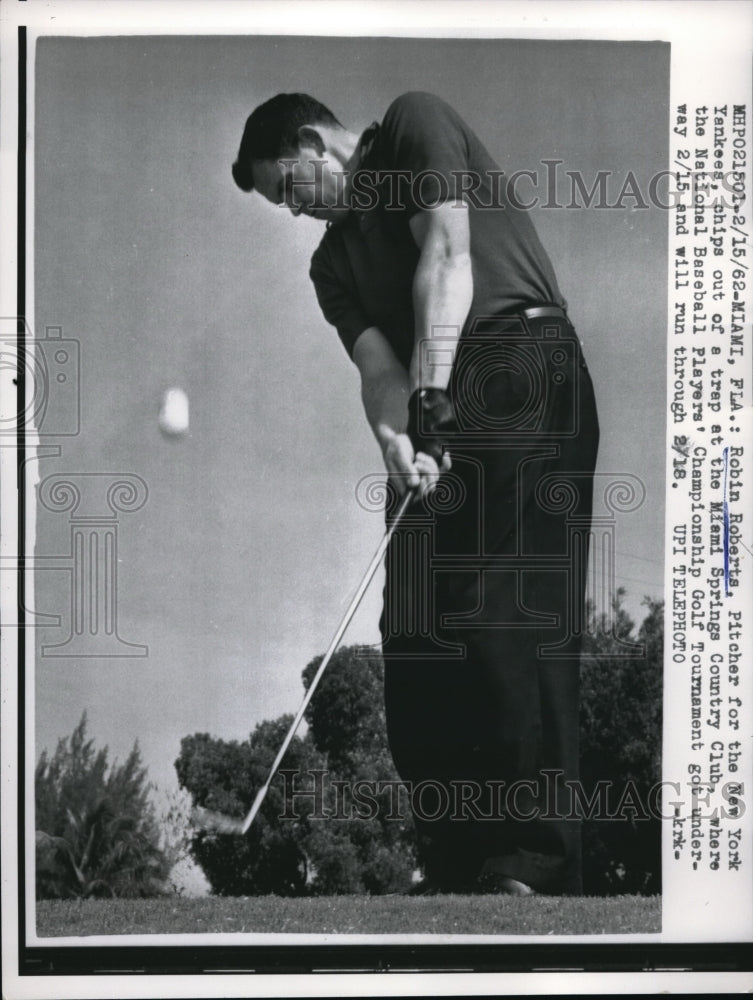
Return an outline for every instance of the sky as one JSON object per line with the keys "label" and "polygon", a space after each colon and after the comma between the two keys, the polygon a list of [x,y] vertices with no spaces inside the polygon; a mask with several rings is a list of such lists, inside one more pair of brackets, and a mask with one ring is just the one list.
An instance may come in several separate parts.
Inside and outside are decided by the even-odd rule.
{"label": "sky", "polygon": [[[382,516],[355,501],[355,485],[365,476],[382,473],[381,457],[362,414],[357,373],[317,306],[307,267],[323,229],[235,188],[230,172],[246,117],[257,104],[281,90],[312,92],[355,133],[382,116],[392,99],[410,89],[428,90],[453,103],[505,170],[534,169],[544,176],[543,160],[559,160],[564,202],[570,200],[566,170],[581,171],[591,184],[599,170],[613,171],[615,199],[629,170],[643,186],[666,165],[669,49],[660,43],[554,42],[506,40],[266,37],[42,38],[35,53],[34,332],[39,339],[50,326],[78,344],[80,425],[75,436],[56,436],[54,422],[65,409],[51,407],[43,435],[59,452],[38,458],[38,479],[59,475],[98,488],[130,473],[144,482],[144,505],[117,515],[116,631],[122,640],[146,647],[147,655],[130,657],[56,654],[71,632],[72,520],[84,511],[38,510],[34,612],[61,619],[38,627],[34,692],[37,754],[70,733],[86,709],[91,737],[121,761],[137,739],[151,778],[163,795],[177,787],[173,765],[183,736],[199,732],[242,741],[259,721],[296,710],[303,695],[300,672],[328,643],[382,535]],[[592,373],[601,422],[600,473],[636,475],[645,486],[645,502],[617,524],[616,581],[628,590],[627,608],[640,620],[642,595],[663,595],[667,212],[628,201],[621,208],[537,210],[533,218],[556,269]],[[168,441],[157,428],[160,397],[172,385],[185,389],[190,401],[190,433]],[[365,598],[345,641],[376,643],[382,584],[377,579]],[[105,490],[87,500],[91,517],[112,516]]]}

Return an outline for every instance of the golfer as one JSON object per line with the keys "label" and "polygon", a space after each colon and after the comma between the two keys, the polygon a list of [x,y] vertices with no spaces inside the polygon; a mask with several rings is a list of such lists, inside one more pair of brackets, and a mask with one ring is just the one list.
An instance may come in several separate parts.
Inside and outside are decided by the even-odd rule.
{"label": "golfer", "polygon": [[321,103],[304,94],[280,94],[257,108],[247,120],[233,174],[239,187],[328,224],[309,268],[321,308],[360,374],[364,410],[397,493],[415,489],[415,500],[389,545],[382,623],[388,737],[396,768],[410,790],[424,872],[423,892],[576,893],[582,892],[580,825],[569,789],[578,778],[579,646],[598,425],[590,377],[552,267],[523,203],[472,129],[446,102],[428,93],[406,93],[361,134],[347,130]]}

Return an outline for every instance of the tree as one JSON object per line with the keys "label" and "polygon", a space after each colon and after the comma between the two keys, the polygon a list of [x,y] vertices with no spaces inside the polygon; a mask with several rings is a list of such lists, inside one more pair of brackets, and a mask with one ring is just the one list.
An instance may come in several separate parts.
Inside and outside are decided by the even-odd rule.
{"label": "tree", "polygon": [[[244,837],[201,830],[194,831],[190,847],[193,858],[201,866],[216,895],[242,895],[272,893],[291,895],[303,892],[308,876],[307,858],[302,845],[306,814],[314,805],[305,801],[296,816],[284,822],[279,819],[285,810],[280,782],[274,782],[248,834]],[[260,723],[246,742],[224,741],[204,733],[182,738],[180,755],[175,763],[179,784],[191,794],[194,805],[239,818],[246,814],[258,789],[264,782],[291,722],[292,716],[283,716],[274,721]],[[307,738],[294,737],[283,766],[302,773],[313,767],[320,769],[325,765]]]}
{"label": "tree", "polygon": [[[584,657],[581,674],[581,777],[586,795],[593,795],[600,781],[608,784],[608,818],[595,816],[584,821],[584,855],[585,891],[592,894],[653,893],[661,890],[661,826],[651,791],[661,779],[663,631],[663,602],[646,598],[648,613],[636,636],[635,625],[622,607],[623,591],[619,590],[614,599],[611,618],[605,614],[598,616],[590,609],[590,630],[584,645]],[[641,655],[626,656],[625,642],[637,643],[642,649]]]}
{"label": "tree", "polygon": [[99,896],[135,897],[164,893],[169,864],[159,846],[159,832],[149,797],[150,788],[138,745],[134,745],[124,764],[108,767],[108,747],[96,751],[92,740],[86,738],[87,717],[85,712],[72,735],[59,741],[52,759],[43,751],[35,770],[35,807],[37,859],[37,897],[42,898],[63,898]]}
{"label": "tree", "polygon": [[[334,769],[348,773],[360,762],[387,750],[385,717],[383,702],[384,668],[381,655],[371,647],[350,646],[340,648],[333,657],[308,708],[305,716],[315,745],[320,752],[327,755],[329,764]],[[304,686],[307,691],[323,657],[317,656],[309,662],[302,674]]]}
{"label": "tree", "polygon": [[[384,892],[408,885],[415,865],[411,822],[403,818],[389,819],[397,778],[387,746],[382,699],[383,666],[380,655],[361,647],[341,647],[333,657],[307,710],[308,733],[294,738],[262,807],[246,838],[196,830],[190,849],[217,894],[257,894],[271,891],[279,894]],[[244,743],[220,741],[202,733],[183,739],[176,768],[180,784],[190,792],[195,805],[238,817],[244,816],[267,775],[292,720],[288,715],[259,725]],[[303,683],[307,688],[321,660],[319,656],[303,670]],[[355,785],[370,796],[368,805],[353,798]]]}
{"label": "tree", "polygon": [[[371,647],[355,646],[340,648],[330,662],[305,715],[314,744],[327,758],[330,780],[325,805],[333,819],[310,823],[311,832],[306,845],[316,874],[311,887],[314,893],[353,892],[385,893],[407,887],[416,866],[415,833],[411,817],[395,808],[398,779],[388,746],[383,696],[384,672],[382,656]],[[319,655],[308,664],[302,675],[307,690],[322,659]],[[358,790],[366,795],[370,804],[358,804]]]}

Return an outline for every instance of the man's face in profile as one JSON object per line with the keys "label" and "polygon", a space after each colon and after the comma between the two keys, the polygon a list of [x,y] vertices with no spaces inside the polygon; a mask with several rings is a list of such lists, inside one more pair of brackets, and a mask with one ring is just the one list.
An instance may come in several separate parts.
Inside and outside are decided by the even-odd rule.
{"label": "man's face in profile", "polygon": [[301,145],[298,150],[276,159],[254,161],[253,176],[256,190],[271,203],[288,207],[294,216],[305,215],[318,220],[335,223],[342,221],[350,211],[346,200],[347,186],[346,179],[339,161],[329,157],[326,149],[320,152],[311,146]]}

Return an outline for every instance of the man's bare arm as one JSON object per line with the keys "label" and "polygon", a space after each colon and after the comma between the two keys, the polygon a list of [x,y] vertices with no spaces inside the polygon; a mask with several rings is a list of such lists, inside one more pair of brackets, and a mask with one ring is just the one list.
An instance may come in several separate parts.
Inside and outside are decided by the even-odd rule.
{"label": "man's bare arm", "polygon": [[409,373],[409,390],[434,388],[447,389],[459,335],[469,313],[473,295],[473,282],[470,249],[470,230],[467,206],[461,202],[445,202],[435,208],[417,213],[409,220],[412,234],[421,251],[413,283],[413,296],[415,320],[415,345]]}
{"label": "man's bare arm", "polygon": [[407,372],[398,359],[388,341],[377,327],[371,327],[364,331],[356,340],[353,351],[353,358],[361,376],[361,391],[363,404],[368,421],[383,452],[398,433],[402,433],[406,430],[408,392],[409,386]]}
{"label": "man's bare arm", "polygon": [[[371,327],[361,333],[354,346],[353,357],[361,377],[361,396],[367,419],[380,446],[387,469],[401,494],[406,487],[420,486],[422,491],[437,480],[439,470],[435,461],[422,453],[415,454],[410,439],[406,433],[409,390],[408,374],[379,328]],[[449,458],[443,467],[449,469]]]}

